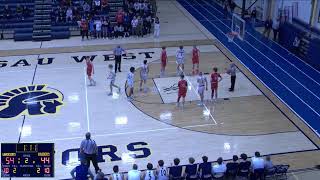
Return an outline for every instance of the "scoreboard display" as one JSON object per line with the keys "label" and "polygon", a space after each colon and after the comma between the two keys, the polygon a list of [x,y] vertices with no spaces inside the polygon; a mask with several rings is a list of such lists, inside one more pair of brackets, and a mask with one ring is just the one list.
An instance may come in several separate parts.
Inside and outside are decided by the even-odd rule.
{"label": "scoreboard display", "polygon": [[1,177],[54,177],[54,143],[1,143]]}

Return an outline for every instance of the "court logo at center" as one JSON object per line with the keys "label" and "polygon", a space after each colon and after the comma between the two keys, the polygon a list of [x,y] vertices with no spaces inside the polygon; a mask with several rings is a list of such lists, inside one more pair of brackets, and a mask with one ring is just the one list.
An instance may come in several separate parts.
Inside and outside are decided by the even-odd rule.
{"label": "court logo at center", "polygon": [[30,116],[41,115],[54,114],[59,111],[60,108],[63,103],[63,95],[60,91],[50,88],[45,85],[31,85],[10,90],[1,94],[0,95],[0,119],[9,119],[17,117],[21,115],[26,115]]}

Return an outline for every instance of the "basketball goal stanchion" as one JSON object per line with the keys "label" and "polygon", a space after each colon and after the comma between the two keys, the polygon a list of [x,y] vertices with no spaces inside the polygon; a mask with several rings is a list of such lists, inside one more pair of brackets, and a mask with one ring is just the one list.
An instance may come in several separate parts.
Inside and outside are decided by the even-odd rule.
{"label": "basketball goal stanchion", "polygon": [[233,42],[234,38],[238,36],[238,33],[233,31],[229,32],[226,34],[226,35],[228,39],[228,42]]}

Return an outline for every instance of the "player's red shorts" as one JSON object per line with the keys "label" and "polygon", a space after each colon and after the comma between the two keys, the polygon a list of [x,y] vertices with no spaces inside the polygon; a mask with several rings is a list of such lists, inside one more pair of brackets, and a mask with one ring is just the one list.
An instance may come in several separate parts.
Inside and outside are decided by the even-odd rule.
{"label": "player's red shorts", "polygon": [[92,75],[92,69],[87,69],[87,76],[91,77]]}
{"label": "player's red shorts", "polygon": [[179,90],[178,93],[178,97],[180,98],[181,97],[185,98],[186,96],[187,91],[183,90]]}
{"label": "player's red shorts", "polygon": [[211,83],[211,89],[214,90],[218,89],[218,83]]}
{"label": "player's red shorts", "polygon": [[165,61],[167,60],[162,60],[161,62],[161,66],[164,67],[166,67],[167,62]]}
{"label": "player's red shorts", "polygon": [[192,63],[195,64],[199,64],[199,58],[192,58]]}

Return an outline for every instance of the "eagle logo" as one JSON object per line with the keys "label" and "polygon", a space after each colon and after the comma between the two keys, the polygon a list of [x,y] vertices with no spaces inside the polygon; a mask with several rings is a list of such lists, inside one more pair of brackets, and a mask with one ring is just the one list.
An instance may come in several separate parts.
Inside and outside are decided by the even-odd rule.
{"label": "eagle logo", "polygon": [[14,89],[1,94],[0,95],[0,119],[9,119],[17,117],[21,115],[29,115],[29,116],[50,114],[54,114],[59,111],[59,109],[63,104],[63,95],[60,91],[47,87],[47,85],[30,85],[32,86],[27,86]]}

